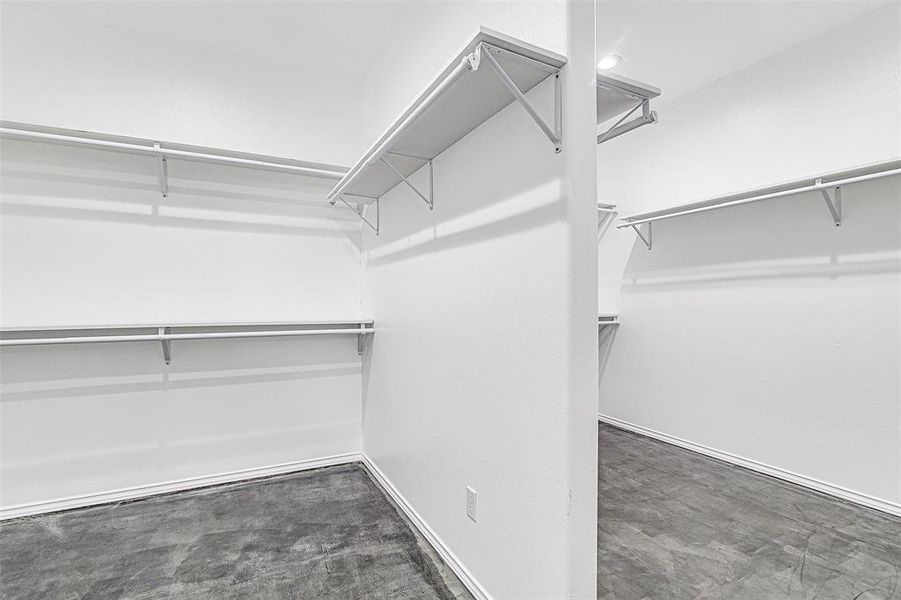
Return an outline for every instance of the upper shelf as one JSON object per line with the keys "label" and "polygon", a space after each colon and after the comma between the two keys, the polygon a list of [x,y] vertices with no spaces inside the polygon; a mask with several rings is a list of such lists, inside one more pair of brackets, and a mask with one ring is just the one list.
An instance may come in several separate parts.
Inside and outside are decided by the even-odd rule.
{"label": "upper shelf", "polygon": [[[513,101],[518,99],[560,151],[560,116],[559,83],[554,124],[546,123],[523,94],[548,77],[557,74],[566,61],[565,57],[482,27],[477,34],[356,163],[328,195],[332,204],[346,196],[356,203],[373,202],[403,181],[412,187],[406,178]],[[431,190],[424,193],[414,189],[431,208]],[[363,217],[362,206],[356,210]]]}
{"label": "upper shelf", "polygon": [[85,147],[101,150],[155,157],[164,171],[166,159],[175,159],[229,165],[247,168],[286,172],[322,178],[339,179],[347,172],[345,168],[333,165],[303,161],[294,159],[146,139],[8,121],[0,121],[0,137],[7,139]]}
{"label": "upper shelf", "polygon": [[[842,186],[885,177],[901,175],[901,158],[896,158],[891,160],[829,173],[815,177],[793,180],[779,184],[716,197],[696,202],[677,205],[649,212],[624,216],[617,227],[621,229],[629,227],[633,228],[650,250],[652,246],[652,224],[657,221],[733,206],[788,196],[806,192],[819,192],[823,199],[835,226],[840,226],[842,222]],[[644,233],[638,228],[644,226]]]}
{"label": "upper shelf", "polygon": [[[603,134],[598,134],[597,144],[607,141],[641,126],[657,122],[657,115],[655,111],[650,110],[650,101],[662,94],[660,89],[619,75],[597,71],[597,122],[600,124],[619,116],[619,120]],[[642,115],[626,123],[622,122],[638,109],[642,109]]]}
{"label": "upper shelf", "polygon": [[598,324],[599,328],[610,326],[615,326],[619,325],[619,318],[618,313],[600,313],[598,317]]}

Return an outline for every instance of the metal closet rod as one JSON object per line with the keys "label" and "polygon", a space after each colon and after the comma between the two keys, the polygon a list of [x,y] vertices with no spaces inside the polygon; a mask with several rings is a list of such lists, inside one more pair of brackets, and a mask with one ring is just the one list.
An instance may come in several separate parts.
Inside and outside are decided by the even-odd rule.
{"label": "metal closet rod", "polygon": [[186,150],[168,147],[171,143],[148,140],[144,143],[122,142],[82,136],[82,132],[73,130],[66,134],[49,132],[38,129],[29,129],[28,126],[16,127],[1,126],[0,137],[13,139],[89,147],[104,150],[156,157],[160,159],[175,158],[203,162],[279,171],[330,179],[342,179],[344,171],[290,164],[288,159],[261,155],[257,158],[245,158],[219,154],[216,149],[204,147],[202,151]]}
{"label": "metal closet rod", "polygon": [[812,179],[816,182],[809,185],[810,178],[804,179],[797,182],[798,187],[769,193],[764,193],[729,201],[735,194],[723,196],[709,200],[714,203],[709,205],[695,208],[683,208],[675,207],[666,212],[660,214],[647,216],[642,215],[628,216],[621,219],[622,223],[616,226],[620,229],[676,217],[713,210],[812,191],[823,191],[838,188],[844,185],[897,175],[901,174],[901,167],[896,166],[899,161],[893,160],[881,165],[875,165],[869,168],[878,169],[884,166],[886,170],[879,170],[875,172],[857,176],[844,177],[823,182],[822,178],[840,176],[841,174],[832,174]]}
{"label": "metal closet rod", "polygon": [[[314,329],[294,330],[249,331],[189,333],[170,333],[162,332],[153,334],[74,336],[35,338],[14,338],[0,339],[0,346],[22,346],[91,343],[189,340],[241,338],[322,335],[334,335],[345,334],[362,335],[374,333],[374,328],[370,327],[312,330]],[[143,327],[128,327],[127,329],[140,329]]]}
{"label": "metal closet rod", "polygon": [[[86,331],[84,332],[155,329],[157,333],[140,333],[92,335],[64,335],[53,337],[16,337],[0,339],[0,347],[31,346],[123,342],[161,342],[164,360],[167,365],[171,362],[171,342],[185,340],[292,337],[301,336],[355,335],[357,338],[357,353],[363,355],[367,337],[374,334],[374,323],[370,321],[349,321],[332,323],[320,322],[259,324],[262,329],[246,330],[254,325],[245,323],[196,325],[184,324],[168,326],[134,325],[72,328],[10,329],[2,333],[19,335],[41,333],[46,334],[69,331]],[[170,329],[187,329],[185,328],[228,329],[246,329],[242,331],[213,331],[173,333]],[[269,327],[308,327],[304,329],[265,329]]]}

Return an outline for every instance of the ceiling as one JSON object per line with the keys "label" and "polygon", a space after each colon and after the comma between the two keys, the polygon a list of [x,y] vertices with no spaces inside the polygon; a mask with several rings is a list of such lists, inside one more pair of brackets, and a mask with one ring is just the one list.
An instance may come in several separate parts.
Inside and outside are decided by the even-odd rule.
{"label": "ceiling", "polygon": [[[100,2],[73,0],[56,2],[3,3],[4,15],[15,9],[18,24],[32,22],[37,31],[51,19],[90,38],[127,40],[134,45],[170,44],[187,54],[201,52],[217,57],[225,66],[241,56],[282,68],[314,82],[341,72],[343,81],[364,82],[385,63],[385,53],[416,33],[438,37],[451,29],[448,15],[478,13],[478,20],[530,19],[529,1],[447,0],[318,0],[189,2],[166,0],[115,0]],[[884,4],[886,0],[597,0],[598,55],[617,53],[625,59],[615,72],[663,89],[662,103],[686,94]]]}
{"label": "ceiling", "polygon": [[4,16],[16,17],[15,23],[41,31],[41,23],[62,22],[81,31],[83,35],[109,40],[124,39],[134,44],[166,44],[188,53],[198,52],[218,55],[224,63],[239,57],[271,65],[281,65],[303,74],[328,73],[337,69],[351,77],[359,77],[371,64],[372,53],[387,42],[395,23],[403,18],[409,7],[402,1],[381,0],[189,1],[155,0],[68,0],[70,1],[3,3]]}
{"label": "ceiling", "polygon": [[827,31],[885,3],[881,1],[708,0],[704,1],[680,0],[597,0],[597,49],[599,58],[609,54],[619,54],[624,60],[612,71],[663,89],[660,104],[689,93],[732,73]]}
{"label": "ceiling", "polygon": [[[226,56],[243,55],[273,64],[282,64],[305,74],[342,72],[350,79],[367,77],[383,47],[391,46],[394,38],[409,37],[411,31],[439,28],[448,11],[477,11],[481,4],[472,0],[307,0],[232,2],[118,1],[110,2],[67,2],[73,17],[90,20],[187,47],[197,47]],[[664,89],[663,102],[677,98],[839,25],[883,4],[883,0],[597,0],[598,57],[615,52],[625,59],[615,72]],[[523,11],[522,2],[516,2],[516,11]],[[508,11],[515,5],[507,0]],[[53,11],[62,18],[59,7]]]}

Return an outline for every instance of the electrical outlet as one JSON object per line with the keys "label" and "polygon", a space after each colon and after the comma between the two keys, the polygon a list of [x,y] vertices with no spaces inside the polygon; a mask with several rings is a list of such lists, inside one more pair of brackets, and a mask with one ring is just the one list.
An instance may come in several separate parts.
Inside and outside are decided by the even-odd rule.
{"label": "electrical outlet", "polygon": [[466,514],[473,522],[477,522],[477,493],[472,487],[466,486]]}

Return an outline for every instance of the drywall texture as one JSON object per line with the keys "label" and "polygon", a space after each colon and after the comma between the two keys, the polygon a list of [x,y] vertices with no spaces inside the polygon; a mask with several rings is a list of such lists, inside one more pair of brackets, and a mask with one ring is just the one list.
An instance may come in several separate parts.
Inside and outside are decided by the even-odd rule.
{"label": "drywall texture", "polygon": [[[364,305],[380,325],[368,363],[364,364],[364,445],[370,457],[489,594],[497,598],[594,597],[594,490],[582,491],[594,481],[594,451],[575,455],[573,437],[583,431],[591,447],[596,440],[592,426],[593,391],[577,397],[572,379],[581,359],[594,369],[593,338],[581,356],[572,356],[581,339],[572,332],[579,315],[573,295],[574,250],[572,183],[566,179],[570,169],[584,178],[592,191],[583,198],[588,220],[593,213],[593,168],[569,164],[568,148],[560,155],[519,104],[511,104],[434,160],[435,210],[430,212],[410,189],[398,187],[381,199],[381,237],[364,232]],[[528,95],[548,115],[553,97],[553,81],[547,80]],[[466,486],[478,492],[478,521],[469,520],[465,512]],[[591,333],[595,317],[593,303],[584,306],[581,315]],[[589,232],[582,247],[583,253],[594,254],[594,236]],[[576,429],[570,420],[582,408],[584,419]],[[580,282],[593,287],[594,268]],[[427,71],[436,73],[452,49]],[[573,548],[588,548],[582,556],[570,557]],[[593,139],[584,152],[594,161]],[[413,179],[422,185],[426,173],[422,170]],[[578,495],[579,509],[573,509],[572,495]]]}
{"label": "drywall texture", "polygon": [[[650,253],[631,231],[607,229],[599,242],[599,305],[602,311],[619,310],[623,323],[611,345],[602,349],[607,356],[600,383],[600,412],[641,426],[876,497],[901,504],[901,274],[901,211],[899,178],[855,184],[844,189],[842,227],[835,228],[819,194],[807,194],[668,220],[654,226],[654,249]],[[901,87],[899,79],[899,5],[892,3],[661,108],[661,122],[603,145],[599,151],[599,199],[615,203],[623,215],[901,156]]]}
{"label": "drywall texture", "polygon": [[592,412],[597,402],[598,371],[597,291],[596,216],[597,181],[596,142],[593,127],[597,119],[596,100],[595,3],[578,0],[566,4],[566,54],[569,60],[562,72],[564,160],[563,195],[566,201],[569,244],[566,312],[569,318],[567,367],[568,371],[567,421],[564,435],[567,445],[567,526],[568,598],[595,598],[597,590],[597,578],[596,559],[596,528],[587,531],[588,524],[596,524],[598,503],[596,473],[598,458],[597,423]]}
{"label": "drywall texture", "polygon": [[[355,222],[337,221],[323,200],[329,181],[170,160],[170,195],[164,199],[158,194],[154,159],[26,142],[4,141],[0,147],[3,155],[0,210],[3,327],[147,323],[269,321],[358,317],[360,296],[359,234]],[[357,451],[360,447],[360,362],[353,337],[322,338],[174,341],[171,366],[164,365],[159,344],[147,343],[5,348],[0,357],[0,504],[7,506]]]}
{"label": "drywall texture", "polygon": [[[413,506],[490,592],[500,598],[553,596],[563,585],[566,530],[566,440],[561,431],[566,417],[567,295],[565,286],[567,246],[559,160],[549,142],[518,106],[510,106],[435,160],[435,209],[431,214],[409,190],[396,188],[381,200],[382,235],[377,239],[364,234],[364,300],[381,327],[364,370],[364,441],[367,452]],[[479,522],[474,524],[465,514],[465,486],[474,487],[479,497]]]}

